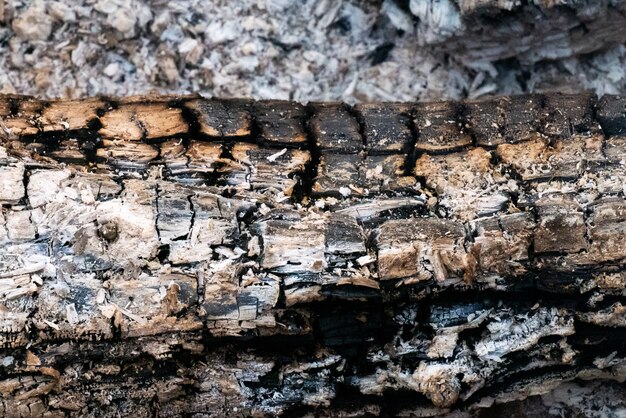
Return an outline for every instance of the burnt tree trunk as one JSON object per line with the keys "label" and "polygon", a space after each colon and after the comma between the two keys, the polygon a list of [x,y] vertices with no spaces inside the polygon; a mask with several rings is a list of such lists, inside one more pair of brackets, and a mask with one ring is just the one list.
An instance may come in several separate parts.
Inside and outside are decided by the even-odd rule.
{"label": "burnt tree trunk", "polygon": [[364,104],[351,107],[343,104],[204,99],[199,97],[156,97],[45,102],[23,97],[0,96],[0,415],[25,417],[98,416],[221,416],[333,414],[340,416],[415,414],[424,417],[458,409],[470,410],[542,393],[573,379],[612,379],[623,382],[626,377],[626,238],[626,98],[584,95],[533,95],[469,102]]}

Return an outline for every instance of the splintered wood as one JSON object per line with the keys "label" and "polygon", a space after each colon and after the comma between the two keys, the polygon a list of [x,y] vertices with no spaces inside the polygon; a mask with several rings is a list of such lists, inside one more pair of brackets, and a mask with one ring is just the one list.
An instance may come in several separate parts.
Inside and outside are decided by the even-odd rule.
{"label": "splintered wood", "polygon": [[0,97],[0,415],[21,417],[102,416],[219,416],[336,414],[436,415],[454,408],[469,410],[545,392],[564,380],[599,378],[626,380],[626,269],[626,99],[609,95],[599,100],[590,95],[532,95],[473,102],[341,104],[207,99],[179,96],[46,102],[19,96]]}

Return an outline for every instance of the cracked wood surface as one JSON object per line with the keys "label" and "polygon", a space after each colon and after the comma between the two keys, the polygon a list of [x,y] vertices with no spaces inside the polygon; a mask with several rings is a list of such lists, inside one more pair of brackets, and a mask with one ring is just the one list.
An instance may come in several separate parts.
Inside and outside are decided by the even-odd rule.
{"label": "cracked wood surface", "polygon": [[219,416],[335,414],[339,416],[394,414],[436,415],[457,409],[470,410],[542,393],[573,379],[626,379],[625,315],[626,255],[626,97],[582,95],[537,95],[499,98],[478,102],[343,104],[209,99],[177,96],[47,102],[20,96],[0,97],[0,416]]}

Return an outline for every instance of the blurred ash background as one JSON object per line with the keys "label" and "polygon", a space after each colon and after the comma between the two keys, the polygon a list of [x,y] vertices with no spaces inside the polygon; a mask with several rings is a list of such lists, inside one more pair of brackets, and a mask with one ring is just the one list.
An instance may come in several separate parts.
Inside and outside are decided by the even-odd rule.
{"label": "blurred ash background", "polygon": [[[622,92],[626,85],[626,48],[609,35],[624,24],[614,6],[620,0],[382,0],[222,0],[212,1],[190,0],[64,0],[58,1],[0,0],[0,92],[54,97],[144,94],[150,92],[200,93],[225,97],[240,96],[299,100],[390,101],[428,100],[553,90],[564,91],[596,90],[599,94]],[[590,32],[589,22],[599,22],[605,32],[579,49],[569,41],[575,28]],[[551,14],[559,32],[541,20]],[[607,19],[619,20],[614,28],[603,23]],[[484,17],[472,18],[477,9]],[[567,11],[560,4],[574,4]]]}

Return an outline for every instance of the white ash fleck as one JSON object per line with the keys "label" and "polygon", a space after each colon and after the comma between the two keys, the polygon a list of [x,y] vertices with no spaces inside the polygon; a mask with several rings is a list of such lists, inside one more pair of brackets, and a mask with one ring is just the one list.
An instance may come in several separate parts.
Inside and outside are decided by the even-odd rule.
{"label": "white ash fleck", "polygon": [[133,0],[62,0],[47,2],[40,0],[17,0],[3,3],[0,13],[0,92],[74,98],[101,94],[122,96],[134,94],[199,92],[210,96],[268,98],[300,100],[343,100],[349,102],[384,100],[427,100],[552,90],[569,91],[592,89],[601,94],[623,92],[626,85],[626,48],[621,45],[594,54],[525,66],[514,61],[466,63],[421,45],[428,41],[416,18],[410,15],[410,11],[441,30],[452,27],[457,18],[453,8],[430,9],[429,2],[410,1],[410,10],[405,10],[392,1],[376,2],[349,0],[338,1],[246,0],[217,1],[181,0],[176,2]]}
{"label": "white ash fleck", "polygon": [[275,162],[276,160],[287,152],[287,148],[283,148],[282,150],[267,157],[265,158],[270,162]]}

